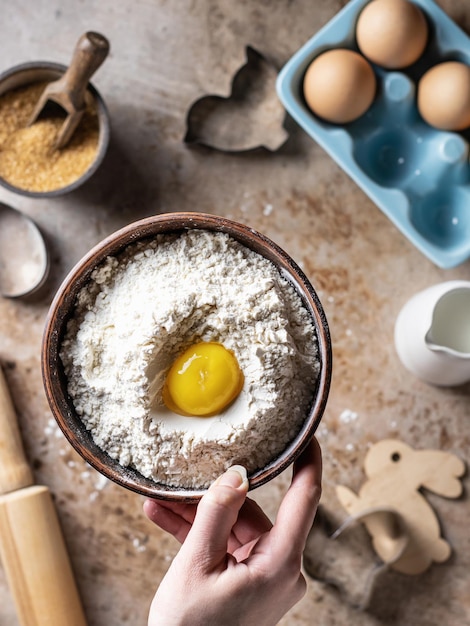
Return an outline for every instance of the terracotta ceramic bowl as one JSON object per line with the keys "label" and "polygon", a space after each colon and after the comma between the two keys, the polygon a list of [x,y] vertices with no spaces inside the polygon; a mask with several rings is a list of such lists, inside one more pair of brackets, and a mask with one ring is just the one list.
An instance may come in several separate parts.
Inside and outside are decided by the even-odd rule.
{"label": "terracotta ceramic bowl", "polygon": [[42,371],[46,394],[55,418],[69,442],[88,463],[108,478],[122,486],[149,497],[190,502],[199,499],[205,490],[188,490],[167,486],[144,477],[137,470],[122,466],[96,445],[75,410],[67,391],[67,381],[59,354],[68,320],[73,316],[77,295],[87,282],[92,272],[107,256],[119,254],[128,244],[151,238],[158,234],[175,233],[190,229],[200,229],[227,233],[239,242],[273,262],[283,276],[291,282],[311,315],[317,333],[319,356],[321,366],[312,403],[301,430],[296,437],[280,455],[267,466],[249,476],[250,489],[256,488],[275,477],[292,463],[302,451],[313,436],[324,412],[330,385],[332,361],[330,336],[326,319],[316,292],[304,274],[291,258],[275,244],[264,236],[248,227],[221,217],[197,213],[175,213],[158,215],[131,224],[108,237],[91,250],[71,271],[58,291],[51,306],[46,324],[42,350]]}
{"label": "terracotta ceramic bowl", "polygon": [[[10,191],[26,196],[39,198],[60,196],[75,190],[82,185],[97,171],[103,160],[108,148],[110,135],[110,127],[109,114],[103,99],[93,85],[89,83],[88,90],[93,96],[97,111],[99,130],[98,144],[95,157],[88,169],[72,182],[62,187],[48,191],[31,191],[17,187],[0,176],[0,184]],[[39,82],[51,82],[61,77],[68,68],[64,65],[50,62],[34,61],[12,67],[0,75],[0,96],[10,91]]]}

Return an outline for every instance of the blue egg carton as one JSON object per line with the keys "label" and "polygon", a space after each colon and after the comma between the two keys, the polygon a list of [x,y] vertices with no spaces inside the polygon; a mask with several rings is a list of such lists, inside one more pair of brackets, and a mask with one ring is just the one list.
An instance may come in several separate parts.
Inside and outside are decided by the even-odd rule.
{"label": "blue egg carton", "polygon": [[277,83],[278,94],[286,110],[311,137],[318,142],[412,243],[440,268],[452,268],[470,258],[470,174],[469,153],[470,131],[448,132],[433,128],[422,119],[416,107],[416,87],[419,79],[431,66],[444,61],[455,60],[470,64],[470,39],[433,0],[414,0],[426,16],[430,33],[427,47],[420,59],[410,67],[399,71],[389,71],[372,64],[378,83],[376,99],[367,112],[355,121],[341,126],[328,123],[315,116],[307,106],[303,96],[303,79],[307,68],[316,56],[331,48],[346,48],[358,51],[355,36],[356,21],[362,9],[370,0],[352,0],[290,59],[280,72]]}

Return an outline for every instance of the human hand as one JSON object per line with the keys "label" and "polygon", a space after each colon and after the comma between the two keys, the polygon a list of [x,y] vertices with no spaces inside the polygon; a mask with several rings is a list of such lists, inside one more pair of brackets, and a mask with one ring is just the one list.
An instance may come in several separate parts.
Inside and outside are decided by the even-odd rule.
{"label": "human hand", "polygon": [[197,505],[148,500],[144,504],[144,511],[149,518],[183,544],[154,596],[149,615],[149,626],[274,626],[282,616],[304,596],[306,589],[306,582],[301,570],[302,555],[308,534],[313,523],[321,492],[321,452],[317,441],[313,440],[295,463],[292,482],[280,506],[274,526],[254,501],[246,497],[248,486],[245,469],[235,465],[215,481]]}

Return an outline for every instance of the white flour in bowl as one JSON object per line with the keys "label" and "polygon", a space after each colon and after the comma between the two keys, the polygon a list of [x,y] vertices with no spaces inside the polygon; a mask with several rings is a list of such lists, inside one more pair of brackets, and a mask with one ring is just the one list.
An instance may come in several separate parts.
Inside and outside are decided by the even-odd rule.
{"label": "white flour in bowl", "polygon": [[[77,412],[98,446],[124,466],[131,466],[147,477],[170,486],[188,488],[205,488],[231,464],[243,464],[250,473],[265,466],[279,454],[301,429],[311,403],[319,370],[317,340],[313,323],[298,294],[272,263],[225,234],[198,230],[189,230],[177,235],[161,235],[148,242],[130,245],[121,256],[109,258],[93,272],[90,282],[79,294],[74,316],[69,323],[61,351],[69,392]],[[244,376],[244,386],[237,399],[220,415],[202,418],[177,416],[166,408],[162,400],[162,388],[168,369],[176,357],[189,346],[200,341],[217,341],[234,352]]]}

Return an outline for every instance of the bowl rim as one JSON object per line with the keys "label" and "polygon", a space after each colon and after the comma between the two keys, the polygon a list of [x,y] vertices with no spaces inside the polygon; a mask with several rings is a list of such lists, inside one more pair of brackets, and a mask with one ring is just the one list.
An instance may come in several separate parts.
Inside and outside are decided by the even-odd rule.
{"label": "bowl rim", "polygon": [[269,481],[282,472],[300,455],[314,435],[324,413],[330,388],[332,372],[332,349],[328,323],[317,293],[302,270],[286,252],[266,236],[248,226],[230,219],[212,214],[193,212],[179,212],[158,214],[131,223],[109,235],[96,245],[76,263],[62,282],[51,304],[46,318],[41,349],[41,370],[46,397],[56,422],[71,445],[91,466],[112,481],[132,491],[148,497],[172,501],[197,502],[207,489],[187,489],[171,487],[143,477],[137,470],[123,467],[95,444],[90,434],[74,411],[66,390],[66,379],[59,353],[68,320],[72,317],[77,294],[87,282],[94,268],[110,256],[118,255],[130,244],[164,234],[183,232],[191,229],[208,230],[227,233],[246,247],[257,252],[274,263],[281,275],[293,285],[312,318],[317,336],[320,369],[308,415],[299,433],[280,455],[265,467],[249,475],[249,488],[254,489]]}
{"label": "bowl rim", "polygon": [[[12,184],[0,176],[0,185],[14,193],[28,197],[37,198],[50,198],[65,195],[75,190],[83,185],[97,170],[103,161],[108,149],[110,137],[110,116],[106,105],[102,97],[93,84],[89,81],[88,89],[96,102],[99,122],[99,137],[96,157],[88,168],[80,177],[64,187],[48,191],[32,191],[20,188]],[[32,61],[16,65],[6,70],[0,74],[0,84],[14,75],[36,70],[45,70],[57,74],[57,78],[64,74],[67,69],[66,65],[58,63],[46,61]],[[36,81],[29,81],[16,86],[12,89],[23,87]],[[9,90],[0,93],[1,96],[11,90]]]}

